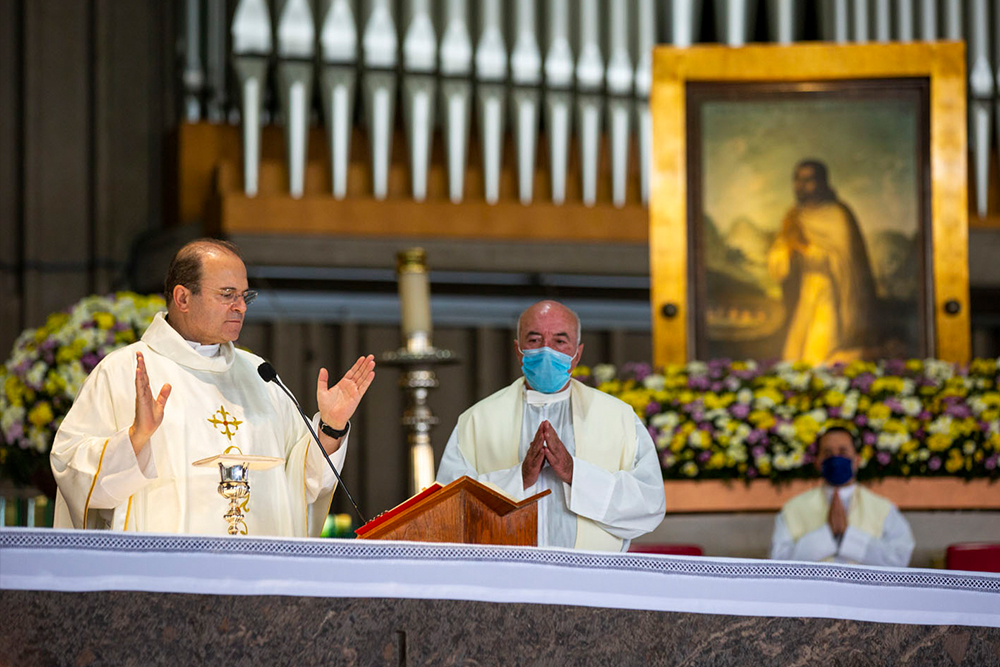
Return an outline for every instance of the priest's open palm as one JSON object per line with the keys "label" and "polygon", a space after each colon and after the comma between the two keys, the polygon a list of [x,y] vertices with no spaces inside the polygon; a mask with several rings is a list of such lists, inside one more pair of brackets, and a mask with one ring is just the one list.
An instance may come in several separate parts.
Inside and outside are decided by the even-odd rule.
{"label": "priest's open palm", "polygon": [[156,399],[153,398],[142,352],[136,352],[136,359],[137,363],[135,381],[136,396],[134,421],[129,430],[129,436],[136,454],[142,449],[162,422],[166,403],[171,391],[171,387],[168,383],[162,386]]}
{"label": "priest's open palm", "polygon": [[317,401],[322,421],[337,430],[343,429],[357,408],[362,397],[373,381],[375,362],[372,354],[366,357],[360,357],[346,374],[334,386],[328,386],[329,378],[326,368],[320,368],[317,386]]}

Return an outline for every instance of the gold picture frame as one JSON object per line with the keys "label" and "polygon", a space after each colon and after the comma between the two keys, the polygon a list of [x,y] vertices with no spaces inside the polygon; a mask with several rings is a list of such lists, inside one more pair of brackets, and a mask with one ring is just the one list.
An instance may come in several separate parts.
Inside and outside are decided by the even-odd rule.
{"label": "gold picture frame", "polygon": [[704,46],[685,48],[661,47],[654,50],[651,107],[654,139],[650,197],[651,304],[653,316],[653,358],[656,365],[683,363],[695,357],[695,287],[692,283],[690,197],[693,186],[689,173],[688,84],[798,83],[806,91],[814,83],[908,79],[926,79],[929,83],[927,143],[929,178],[927,259],[926,263],[928,351],[940,359],[965,363],[971,354],[968,273],[968,232],[965,46],[959,42],[925,43],[841,45],[818,43],[786,46],[766,45],[744,47]]}

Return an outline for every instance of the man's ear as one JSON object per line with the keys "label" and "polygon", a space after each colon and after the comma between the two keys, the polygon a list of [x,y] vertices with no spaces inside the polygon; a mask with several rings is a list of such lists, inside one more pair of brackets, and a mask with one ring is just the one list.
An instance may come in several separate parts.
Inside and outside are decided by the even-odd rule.
{"label": "man's ear", "polygon": [[173,293],[173,300],[178,310],[186,313],[190,308],[190,304],[192,293],[188,288],[179,284],[174,286]]}
{"label": "man's ear", "polygon": [[584,346],[582,343],[580,343],[571,363],[571,370],[575,369],[579,363],[581,359]]}

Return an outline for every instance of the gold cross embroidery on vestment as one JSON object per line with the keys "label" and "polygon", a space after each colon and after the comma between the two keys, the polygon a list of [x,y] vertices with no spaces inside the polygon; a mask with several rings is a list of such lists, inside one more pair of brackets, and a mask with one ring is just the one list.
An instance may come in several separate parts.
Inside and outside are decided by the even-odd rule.
{"label": "gold cross embroidery on vestment", "polygon": [[[214,413],[207,421],[211,423],[225,435],[230,442],[239,427],[244,422],[236,420],[234,416],[226,411],[223,405],[220,409]],[[232,426],[232,431],[229,430]]]}

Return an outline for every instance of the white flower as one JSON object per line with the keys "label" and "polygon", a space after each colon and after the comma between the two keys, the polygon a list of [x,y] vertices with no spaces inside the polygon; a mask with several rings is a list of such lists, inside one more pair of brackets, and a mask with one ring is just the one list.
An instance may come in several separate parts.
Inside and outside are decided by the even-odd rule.
{"label": "white flower", "polygon": [[743,388],[738,391],[736,395],[737,402],[744,405],[749,405],[753,400],[753,392],[748,388]]}
{"label": "white flower", "polygon": [[607,382],[615,378],[616,374],[616,369],[614,365],[610,364],[596,364],[592,370],[595,380],[599,383]]}
{"label": "white flower", "polygon": [[[643,379],[643,386],[647,389],[653,391],[662,391],[665,386],[665,376],[658,374],[652,374]],[[596,373],[596,366],[595,368],[595,375]]]}
{"label": "white flower", "polygon": [[949,415],[942,415],[933,421],[928,427],[928,431],[933,434],[949,434],[952,422],[952,417]]}
{"label": "white flower", "polygon": [[737,391],[740,387],[741,383],[738,377],[730,376],[725,379],[724,384],[725,387],[728,391],[733,392]]}
{"label": "white flower", "polygon": [[26,384],[33,387],[40,386],[44,381],[48,368],[48,366],[42,361],[37,361],[28,372],[25,377]]}
{"label": "white flower", "polygon": [[898,451],[901,446],[908,440],[908,435],[901,433],[891,433],[883,432],[878,435],[876,445],[878,449],[894,452]]}
{"label": "white flower", "polygon": [[776,433],[784,440],[788,442],[794,441],[796,433],[795,427],[789,423],[781,423],[776,428]]}
{"label": "white flower", "polygon": [[911,416],[916,416],[922,411],[923,407],[921,400],[913,396],[908,396],[900,400],[900,403],[904,414]]}
{"label": "white flower", "polygon": [[672,430],[679,424],[679,418],[676,412],[670,411],[668,412],[663,412],[653,415],[650,420],[650,425],[662,430],[668,429]]}
{"label": "white flower", "polygon": [[686,365],[686,369],[689,375],[703,375],[707,373],[708,367],[706,363],[699,361],[691,361]]}

